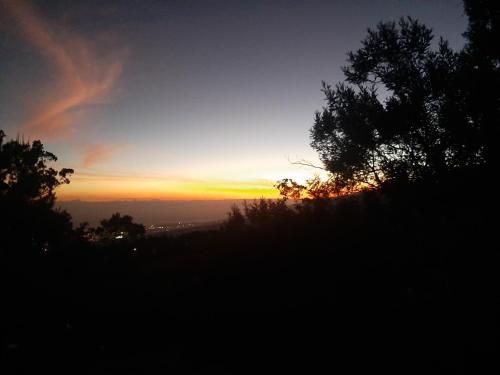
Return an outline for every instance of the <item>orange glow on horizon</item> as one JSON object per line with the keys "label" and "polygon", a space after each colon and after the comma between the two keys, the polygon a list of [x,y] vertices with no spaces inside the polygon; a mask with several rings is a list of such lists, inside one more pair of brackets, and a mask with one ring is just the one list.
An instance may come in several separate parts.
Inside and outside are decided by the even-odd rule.
{"label": "orange glow on horizon", "polygon": [[214,180],[200,181],[184,179],[165,178],[152,176],[137,177],[133,176],[106,176],[86,175],[72,178],[72,182],[68,185],[61,186],[56,193],[59,201],[79,200],[92,201],[131,200],[206,200],[239,199],[276,198],[280,195],[274,187],[275,182],[266,180],[244,181]]}

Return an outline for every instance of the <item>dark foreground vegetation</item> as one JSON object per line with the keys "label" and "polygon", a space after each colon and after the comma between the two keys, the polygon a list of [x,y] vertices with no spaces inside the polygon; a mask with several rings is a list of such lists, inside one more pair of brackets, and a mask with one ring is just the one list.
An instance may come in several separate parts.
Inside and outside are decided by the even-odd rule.
{"label": "dark foreground vegetation", "polygon": [[[284,373],[289,371],[355,373],[498,373],[499,307],[499,259],[497,230],[498,194],[496,189],[499,94],[499,47],[488,42],[498,36],[498,5],[491,1],[464,2],[470,22],[465,50],[455,53],[443,43],[432,53],[428,30],[410,18],[396,24],[381,24],[376,31],[371,31],[361,50],[349,55],[345,84],[334,89],[325,85],[328,106],[317,116],[311,135],[330,177],[328,181],[313,180],[305,187],[287,179],[278,184],[284,200],[253,202],[243,209],[234,208],[222,229],[174,237],[142,237],[143,228],[127,216],[115,215],[96,229],[73,228],[68,213],[54,210],[55,188],[68,181],[71,170],[54,171],[45,164],[56,158],[37,143],[0,140],[1,203],[2,373],[51,372],[105,374],[172,372],[177,373]],[[392,94],[382,105],[369,84],[384,84]],[[288,204],[285,197],[304,198],[295,205]]]}
{"label": "dark foreground vegetation", "polygon": [[403,373],[479,372],[498,367],[496,359],[498,334],[498,252],[493,224],[484,217],[491,200],[487,194],[470,195],[463,189],[439,191],[433,186],[404,190],[404,197],[389,198],[385,193],[371,192],[330,202],[312,202],[298,214],[288,209],[258,203],[259,211],[245,227],[187,235],[175,238],[153,238],[107,247],[73,246],[70,251],[10,255],[7,263],[3,258],[2,285],[8,286],[4,292],[3,345],[4,366],[24,370],[42,368],[73,373],[143,373],[158,368],[179,373],[244,373],[299,370],[307,372],[327,369],[354,372],[376,368]]}

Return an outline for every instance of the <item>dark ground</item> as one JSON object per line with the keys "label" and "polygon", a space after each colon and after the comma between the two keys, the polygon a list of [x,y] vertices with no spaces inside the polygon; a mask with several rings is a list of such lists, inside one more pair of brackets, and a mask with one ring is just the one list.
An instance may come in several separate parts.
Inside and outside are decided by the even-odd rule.
{"label": "dark ground", "polygon": [[58,252],[4,254],[2,277],[2,373],[40,373],[137,374],[164,372],[195,374],[283,373],[288,372],[316,373],[327,371],[342,373],[376,372],[405,374],[472,373],[498,373],[498,252],[494,237],[494,221],[487,217],[488,195],[463,198],[447,195],[448,203],[438,194],[396,205],[369,196],[337,205],[333,215],[318,208],[293,220],[269,221],[264,225],[233,231],[215,231],[189,234],[174,238],[151,238],[133,243],[104,248],[82,246]]}

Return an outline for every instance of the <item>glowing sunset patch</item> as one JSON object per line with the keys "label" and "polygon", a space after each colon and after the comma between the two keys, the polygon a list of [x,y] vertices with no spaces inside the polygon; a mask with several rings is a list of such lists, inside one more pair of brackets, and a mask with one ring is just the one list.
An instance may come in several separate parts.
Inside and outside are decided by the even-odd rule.
{"label": "glowing sunset patch", "polygon": [[201,199],[254,199],[262,197],[267,198],[278,198],[278,192],[274,187],[275,182],[266,180],[250,181],[227,181],[215,180],[199,181],[172,177],[150,176],[102,176],[88,174],[90,175],[74,175],[71,184],[61,187],[58,192],[58,198],[62,200],[71,200],[76,199],[97,201],[106,200],[147,199],[182,200]]}

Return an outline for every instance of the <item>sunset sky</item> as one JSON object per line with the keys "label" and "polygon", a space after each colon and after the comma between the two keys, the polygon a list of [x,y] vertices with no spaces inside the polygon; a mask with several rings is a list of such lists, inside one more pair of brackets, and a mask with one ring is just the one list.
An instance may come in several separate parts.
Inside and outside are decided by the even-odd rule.
{"label": "sunset sky", "polygon": [[57,166],[76,169],[71,184],[60,189],[57,194],[61,200],[166,199],[213,199],[271,197],[277,194],[272,187],[276,180],[287,177],[302,181],[316,172],[289,162],[304,159],[319,165],[316,154],[309,146],[309,132],[315,110],[322,108],[321,80],[334,83],[343,79],[340,67],[345,65],[346,52],[359,47],[368,27],[406,15],[414,16],[434,29],[435,35],[448,39],[453,48],[460,48],[466,23],[461,0],[339,1],[198,1],[120,0],[44,1],[0,0],[0,127],[12,138],[21,133],[25,139],[40,139],[59,159]]}

